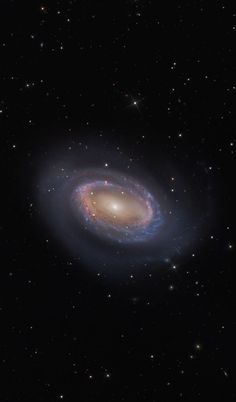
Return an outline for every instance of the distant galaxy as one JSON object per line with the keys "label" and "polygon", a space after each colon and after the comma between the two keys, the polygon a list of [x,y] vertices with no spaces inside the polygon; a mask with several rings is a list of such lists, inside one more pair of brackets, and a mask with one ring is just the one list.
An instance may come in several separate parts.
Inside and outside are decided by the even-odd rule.
{"label": "distant galaxy", "polygon": [[[175,256],[182,255],[193,243],[200,220],[196,223],[193,218],[193,210],[188,195],[184,190],[181,195],[182,201],[174,199],[170,188],[170,177],[167,169],[162,169],[162,175],[152,177],[142,168],[135,166],[127,170],[126,159],[123,154],[118,160],[110,154],[114,166],[105,167],[101,160],[101,156],[105,152],[100,152],[100,157],[96,157],[94,152],[87,152],[85,156],[79,151],[58,159],[56,163],[50,160],[48,168],[44,169],[39,181],[39,193],[41,216],[45,218],[53,230],[54,235],[62,241],[73,258],[85,261],[91,266],[102,267],[108,267],[112,265],[128,266],[143,264],[153,261],[168,262]],[[179,178],[178,186],[184,186]]]}

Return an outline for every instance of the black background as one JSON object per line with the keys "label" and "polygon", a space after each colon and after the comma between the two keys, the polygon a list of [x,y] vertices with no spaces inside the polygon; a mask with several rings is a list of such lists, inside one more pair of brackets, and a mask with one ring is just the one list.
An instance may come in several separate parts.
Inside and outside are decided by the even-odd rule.
{"label": "black background", "polygon": [[[0,340],[0,360],[2,369],[0,393],[0,402],[35,401],[176,401],[235,400],[235,362],[234,231],[232,219],[234,208],[235,108],[233,104],[236,90],[235,57],[236,12],[227,3],[195,1],[164,2],[135,0],[119,1],[2,1],[0,20],[0,102],[2,201],[1,246],[2,250],[0,308],[1,325]],[[209,198],[208,210],[202,212],[206,219],[192,250],[180,257],[176,269],[170,264],[146,266],[133,275],[124,275],[115,281],[81,263],[75,262],[68,251],[62,248],[48,228],[42,224],[43,218],[36,198],[39,170],[47,160],[49,146],[86,149],[87,140],[91,141],[96,142],[114,151],[119,147],[133,162],[157,175],[156,158],[160,155],[173,163],[186,179],[195,204],[204,197]]]}

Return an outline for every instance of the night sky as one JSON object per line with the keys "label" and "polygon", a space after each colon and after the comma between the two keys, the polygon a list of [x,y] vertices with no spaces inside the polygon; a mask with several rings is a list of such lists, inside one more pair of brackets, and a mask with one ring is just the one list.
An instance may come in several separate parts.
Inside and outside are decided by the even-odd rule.
{"label": "night sky", "polygon": [[[21,402],[94,402],[235,401],[235,341],[236,337],[235,302],[235,234],[232,220],[234,208],[235,112],[234,100],[236,91],[235,59],[236,12],[229,2],[184,1],[162,2],[151,0],[96,1],[92,0],[30,1],[2,0],[0,18],[0,55],[1,199],[2,203],[1,236],[0,357],[1,373],[0,402]],[[142,260],[127,258],[119,265],[115,258],[104,254],[105,270],[97,263],[94,242],[86,241],[86,252],[92,260],[84,258],[84,250],[78,248],[77,257],[51,226],[39,198],[41,181],[55,164],[76,159],[77,167],[94,164],[108,171],[119,168],[125,174],[137,176],[144,184],[150,180],[162,189],[174,211],[176,205],[191,212],[183,221],[180,215],[178,227],[179,233],[189,230],[189,245],[175,252],[171,249],[163,262],[142,256]]]}

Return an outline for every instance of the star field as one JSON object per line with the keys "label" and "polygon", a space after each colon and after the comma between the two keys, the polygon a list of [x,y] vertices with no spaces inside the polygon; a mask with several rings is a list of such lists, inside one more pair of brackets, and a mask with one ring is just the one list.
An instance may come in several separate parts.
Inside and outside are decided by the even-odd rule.
{"label": "star field", "polygon": [[[234,103],[236,90],[235,63],[236,12],[231,3],[194,1],[165,4],[150,0],[98,1],[69,0],[21,2],[4,0],[1,7],[0,72],[0,104],[2,195],[1,243],[2,247],[0,316],[1,320],[0,349],[1,379],[0,402],[47,402],[102,401],[106,402],[209,401],[235,401],[235,307],[234,286],[235,248],[234,207],[235,118]],[[137,246],[132,252],[120,242],[105,247],[100,231],[109,226],[109,236],[126,223],[148,228],[153,210],[158,204],[165,209],[165,218],[175,222],[175,226],[169,225],[164,242],[147,250]],[[132,185],[113,190],[107,195],[100,187],[100,181],[90,180],[85,183],[99,184],[95,188],[76,186],[82,191],[79,220],[73,219],[66,208],[64,215],[60,213],[64,194],[60,189],[69,188],[79,169],[91,168],[109,177],[116,171],[142,185],[142,192],[135,199]],[[98,241],[92,238],[94,228],[87,215],[97,219]],[[148,189],[157,203],[145,204]],[[126,215],[120,213],[124,194],[126,198]],[[77,231],[82,221],[84,228]]]}

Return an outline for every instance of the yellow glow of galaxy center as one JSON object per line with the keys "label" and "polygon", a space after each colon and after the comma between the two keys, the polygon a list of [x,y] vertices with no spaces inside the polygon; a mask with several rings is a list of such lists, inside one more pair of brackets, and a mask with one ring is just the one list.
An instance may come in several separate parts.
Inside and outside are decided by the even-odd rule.
{"label": "yellow glow of galaxy center", "polygon": [[146,202],[139,197],[137,197],[129,193],[112,188],[98,189],[83,194],[82,199],[82,203],[86,209],[88,214],[96,221],[112,224],[123,227],[131,225],[137,225],[148,224],[152,217],[152,211]]}

